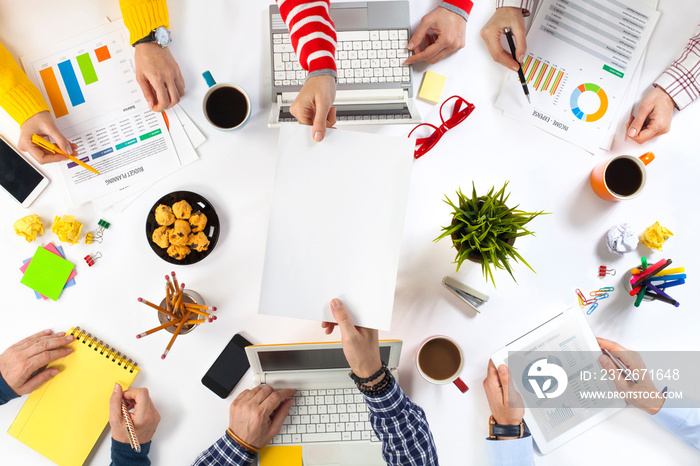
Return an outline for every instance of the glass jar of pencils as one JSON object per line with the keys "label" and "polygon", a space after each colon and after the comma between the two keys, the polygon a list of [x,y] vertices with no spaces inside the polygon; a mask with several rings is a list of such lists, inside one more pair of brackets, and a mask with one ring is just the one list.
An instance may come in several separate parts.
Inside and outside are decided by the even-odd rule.
{"label": "glass jar of pencils", "polygon": [[[196,292],[192,290],[184,289],[182,292],[182,301],[183,307],[187,304],[191,304],[204,307],[205,303],[204,299]],[[191,332],[200,323],[196,323],[200,316],[193,314],[191,319],[186,322],[182,327],[179,334],[183,335]],[[178,320],[182,318],[181,306],[178,306],[177,309],[173,309],[173,303],[169,303],[167,297],[161,301],[160,306],[161,308],[170,310],[179,319]],[[161,324],[166,324],[174,319],[170,316],[158,311],[158,317]],[[173,324],[173,325],[166,327],[165,330],[171,333],[175,333],[178,324]]]}

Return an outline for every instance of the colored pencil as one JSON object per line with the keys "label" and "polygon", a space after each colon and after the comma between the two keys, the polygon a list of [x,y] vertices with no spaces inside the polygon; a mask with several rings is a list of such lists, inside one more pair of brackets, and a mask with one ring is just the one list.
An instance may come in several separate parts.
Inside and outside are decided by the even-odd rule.
{"label": "colored pencil", "polygon": [[174,319],[178,319],[179,317],[165,309],[152,303],[151,302],[139,297],[138,301],[143,303],[164,314]]}
{"label": "colored pencil", "polygon": [[147,336],[165,328],[179,324],[182,319],[180,317],[178,320],[174,321],[170,321],[157,327],[153,328],[142,333],[137,335],[136,338],[138,339]]}
{"label": "colored pencil", "polygon": [[653,275],[658,271],[662,270],[668,266],[672,263],[672,259],[661,259],[642,273],[638,275],[634,275],[630,280],[630,284],[634,286],[637,282],[641,282],[645,280],[649,277]]}
{"label": "colored pencil", "polygon": [[66,156],[68,159],[86,169],[100,176],[100,172],[94,168],[88,165],[79,159],[70,154],[66,153],[57,146],[38,135],[32,135],[32,142],[36,145],[45,149],[55,154],[57,153]]}
{"label": "colored pencil", "polygon": [[685,284],[685,280],[684,279],[680,279],[678,280],[670,281],[655,285],[658,288],[664,289],[667,288]]}
{"label": "colored pencil", "polygon": [[212,306],[208,306],[192,303],[185,303],[185,307],[187,308],[204,310],[205,311],[209,310],[210,311],[216,311],[218,307]]}

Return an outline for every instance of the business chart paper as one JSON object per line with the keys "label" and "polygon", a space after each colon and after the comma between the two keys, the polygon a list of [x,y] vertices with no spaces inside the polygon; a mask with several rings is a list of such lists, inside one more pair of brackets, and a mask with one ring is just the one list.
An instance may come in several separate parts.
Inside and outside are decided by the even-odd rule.
{"label": "business chart paper", "polygon": [[334,321],[330,308],[330,299],[337,298],[344,302],[356,325],[383,330],[390,328],[399,258],[413,157],[414,141],[410,139],[330,129],[322,143],[315,143],[309,135],[308,127],[297,125],[281,125],[278,156],[264,265],[259,313],[314,320]]}
{"label": "business chart paper", "polygon": [[132,51],[123,22],[116,21],[101,26],[63,43],[50,46],[45,50],[22,58],[22,63],[29,78],[39,88],[50,107],[58,128],[69,140],[78,145],[77,157],[102,173],[97,175],[71,162],[60,163],[60,169],[73,204],[80,204],[137,185],[148,185],[181,165],[162,115],[150,110],[136,81]]}
{"label": "business chart paper", "polygon": [[600,148],[609,149],[612,142],[611,135],[615,130],[621,114],[622,104],[633,80],[633,76],[640,63],[659,14],[649,3],[632,0],[543,0],[539,8],[527,37],[528,54],[522,65],[533,104],[527,102],[516,74],[510,73],[495,104],[506,115],[538,127],[591,152]]}

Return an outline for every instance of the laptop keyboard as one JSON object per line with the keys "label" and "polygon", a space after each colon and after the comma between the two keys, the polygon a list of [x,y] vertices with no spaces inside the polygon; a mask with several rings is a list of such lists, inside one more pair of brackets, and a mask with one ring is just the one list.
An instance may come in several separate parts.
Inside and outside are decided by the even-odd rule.
{"label": "laptop keyboard", "polygon": [[[336,64],[339,84],[406,83],[411,83],[410,67],[401,65],[409,55],[407,48],[408,30],[337,31]],[[307,74],[299,64],[288,34],[274,33],[273,38],[273,69],[275,86],[294,86],[303,85]]]}
{"label": "laptop keyboard", "polygon": [[310,442],[365,441],[379,442],[373,431],[369,419],[369,411],[363,396],[356,389],[346,388],[344,389],[307,390],[299,390],[294,397],[295,401],[285,421],[279,434],[271,440],[271,444],[292,444]]}

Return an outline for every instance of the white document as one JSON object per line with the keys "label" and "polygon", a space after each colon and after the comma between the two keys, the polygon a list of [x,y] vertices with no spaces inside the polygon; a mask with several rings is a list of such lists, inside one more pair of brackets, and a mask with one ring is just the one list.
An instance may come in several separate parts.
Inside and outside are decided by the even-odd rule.
{"label": "white document", "polygon": [[135,78],[132,48],[129,43],[123,21],[115,21],[92,30],[63,43],[51,45],[45,50],[21,58],[29,79],[38,87],[49,104],[58,128],[72,142],[78,145],[78,157],[102,173],[97,175],[71,162],[60,163],[60,170],[73,203],[80,204],[136,185],[145,186],[181,166],[163,117],[149,109]]}
{"label": "white document", "polygon": [[596,358],[591,360],[591,353],[602,355],[599,345],[582,312],[577,308],[570,308],[502,348],[491,357],[495,365],[506,364],[513,373],[512,378],[516,390],[530,401],[536,397],[530,394],[534,391],[524,385],[530,381],[519,371],[530,359],[537,360],[544,352],[560,356],[558,361],[569,376],[566,385],[562,388],[570,388],[557,398],[554,407],[549,400],[536,402],[547,406],[533,408],[531,403],[526,405],[524,418],[540,451],[545,454],[606,419],[622,409],[626,403],[622,400],[587,399],[580,396],[580,392],[615,392],[616,388],[613,382],[594,379],[584,380],[580,375],[582,371],[597,372],[601,368]]}
{"label": "white document", "polygon": [[281,125],[278,149],[278,156],[263,275],[259,313],[315,320],[333,321],[329,303],[332,298],[339,298],[345,303],[356,325],[385,330],[390,327],[399,257],[413,157],[414,141],[409,139],[330,129],[322,143],[312,141],[309,126]]}
{"label": "white document", "polygon": [[630,88],[632,78],[641,60],[659,14],[649,3],[632,0],[542,0],[527,37],[528,55],[522,64],[533,104],[527,102],[516,74],[509,75],[495,104],[505,115],[529,123],[592,152],[600,148],[609,149],[616,126],[620,118],[623,100]]}

